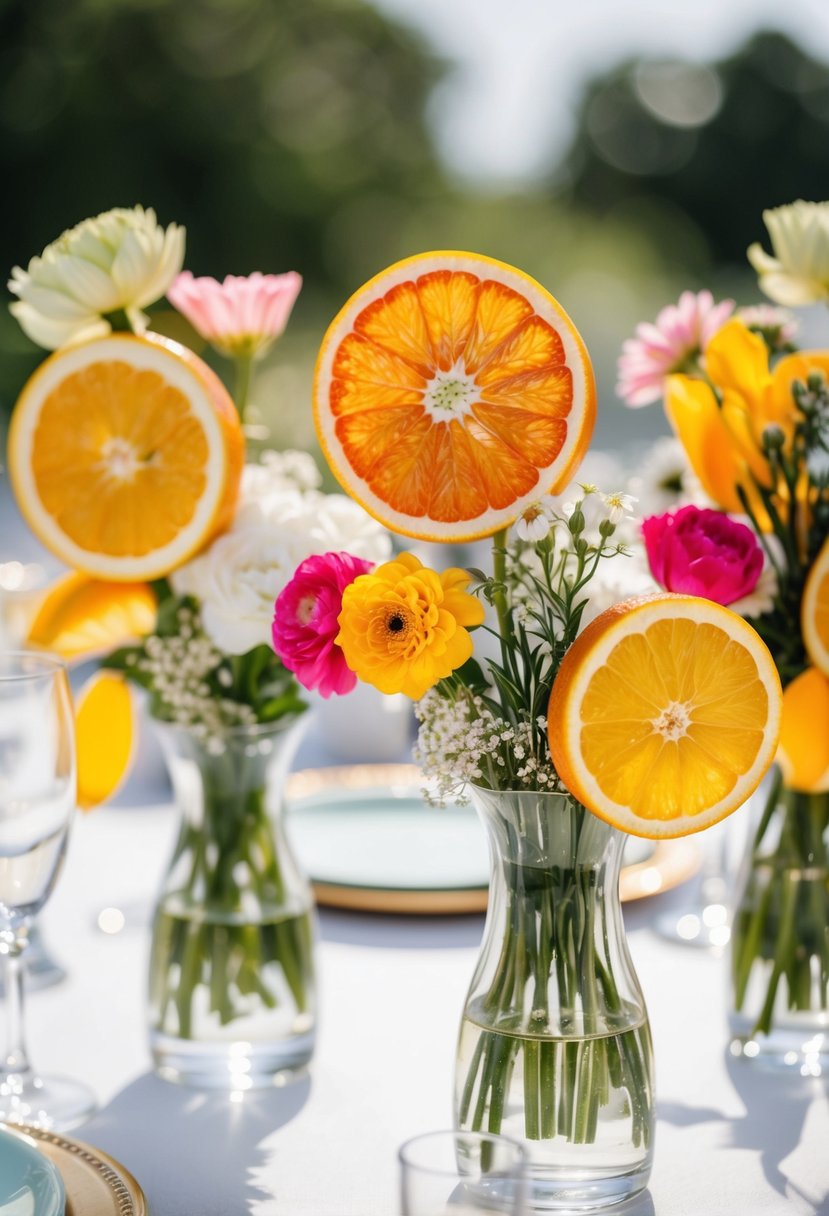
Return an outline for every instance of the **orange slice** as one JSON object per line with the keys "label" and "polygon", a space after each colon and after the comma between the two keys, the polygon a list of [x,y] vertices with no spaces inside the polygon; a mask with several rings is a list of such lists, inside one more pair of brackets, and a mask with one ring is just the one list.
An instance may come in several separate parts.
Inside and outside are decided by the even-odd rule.
{"label": "orange slice", "polygon": [[783,694],[782,723],[777,759],[787,787],[807,792],[821,792],[829,790],[829,680],[818,668],[809,668],[788,684]]}
{"label": "orange slice", "polygon": [[739,807],[757,786],[774,759],[780,729],[781,691],[778,673],[766,645],[744,619],[720,605],[696,597],[668,594],[648,596],[613,606],[593,621],[567,651],[552,690],[548,718],[552,760],[564,784],[588,809],[621,830],[649,838],[677,837],[707,828]]}
{"label": "orange slice", "polygon": [[101,671],[88,680],[76,698],[75,715],[78,785],[78,806],[89,811],[115,795],[129,773],[132,764],[136,731],[132,695],[126,680],[118,672]]}
{"label": "orange slice", "polygon": [[8,461],[13,487],[22,512],[38,538],[68,566],[107,580],[133,581],[160,577],[183,563],[231,520],[245,451],[241,427],[232,400],[215,374],[192,352],[163,338],[118,334],[56,352],[42,364],[24,388],[14,410],[9,434]]}
{"label": "orange slice", "polygon": [[154,628],[156,617],[156,598],[148,583],[125,583],[96,580],[74,571],[64,576],[51,586],[41,601],[27,637],[27,645],[52,651],[68,661],[80,660],[100,655],[144,636]]}
{"label": "orange slice", "polygon": [[815,560],[807,578],[801,603],[801,630],[805,646],[812,661],[822,672],[829,676],[829,540],[826,540]]}
{"label": "orange slice", "polygon": [[459,542],[488,535],[509,524],[533,499],[564,487],[587,450],[595,418],[595,388],[585,344],[564,310],[542,286],[519,270],[479,254],[432,251],[397,263],[373,278],[352,296],[327,330],[317,362],[314,390],[315,419],[321,446],[334,473],[348,493],[392,531],[421,539]]}

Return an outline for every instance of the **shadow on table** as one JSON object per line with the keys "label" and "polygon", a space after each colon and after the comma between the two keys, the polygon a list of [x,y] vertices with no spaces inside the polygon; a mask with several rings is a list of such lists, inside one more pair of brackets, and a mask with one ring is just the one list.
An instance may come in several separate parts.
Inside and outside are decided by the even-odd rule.
{"label": "shadow on table", "polygon": [[446,916],[377,915],[329,909],[319,909],[320,935],[322,940],[344,944],[358,944],[362,946],[402,949],[443,948],[477,948],[481,942],[483,931],[483,917],[478,914]]}
{"label": "shadow on table", "polygon": [[251,1091],[237,1105],[227,1093],[192,1089],[164,1081],[149,1073],[132,1082],[77,1133],[80,1138],[110,1154],[131,1171],[144,1189],[150,1209],[161,1213],[194,1213],[194,1198],[198,1198],[198,1216],[228,1216],[228,1212],[246,1212],[254,1201],[273,1197],[253,1181],[254,1172],[267,1163],[268,1152],[260,1147],[264,1139],[299,1113],[309,1097],[310,1082],[307,1077],[282,1088]]}
{"label": "shadow on table", "polygon": [[743,1116],[730,1117],[721,1110],[710,1107],[695,1107],[675,1102],[659,1102],[657,1116],[678,1127],[717,1121],[729,1125],[728,1147],[748,1150],[759,1154],[762,1170],[769,1185],[786,1200],[791,1201],[793,1191],[817,1212],[829,1216],[829,1193],[820,1196],[804,1193],[781,1168],[781,1164],[799,1144],[807,1114],[814,1100],[827,1086],[826,1080],[810,1079],[765,1071],[729,1054],[726,1061],[728,1075],[745,1108]]}

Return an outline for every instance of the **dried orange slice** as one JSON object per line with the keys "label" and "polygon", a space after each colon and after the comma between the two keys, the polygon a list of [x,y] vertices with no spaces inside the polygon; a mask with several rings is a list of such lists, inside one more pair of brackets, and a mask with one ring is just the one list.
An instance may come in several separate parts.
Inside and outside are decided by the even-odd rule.
{"label": "dried orange slice", "polygon": [[562,780],[574,796],[597,815],[621,830],[649,838],[682,836],[708,827],[738,808],[755,789],[773,761],[780,731],[781,689],[778,673],[764,641],[740,616],[713,602],[690,596],[665,594],[644,597],[613,606],[593,621],[567,651],[552,689],[548,717],[551,758]]}
{"label": "dried orange slice", "polygon": [[82,688],[76,700],[75,715],[77,761],[78,807],[89,811],[115,795],[130,772],[135,748],[136,724],[131,690],[123,676],[117,672],[102,671],[91,677]]}
{"label": "dried orange slice", "polygon": [[782,721],[780,739],[777,757],[786,785],[794,789],[809,792],[829,791],[829,680],[818,668],[808,668],[788,684],[783,694]]}
{"label": "dried orange slice", "polygon": [[70,662],[100,655],[144,636],[153,629],[156,618],[156,598],[148,583],[128,583],[97,580],[76,571],[62,577],[50,587],[41,601],[27,637],[27,644],[42,649],[50,650]]}
{"label": "dried orange slice", "polygon": [[808,654],[815,666],[829,676],[829,540],[827,540],[816,557],[807,578],[801,603],[801,631]]}
{"label": "dried orange slice", "polygon": [[12,417],[8,449],[9,470],[19,506],[37,537],[68,566],[107,580],[132,581],[161,577],[184,562],[231,520],[245,453],[242,431],[233,402],[216,375],[188,349],[161,338],[118,334],[56,352],[41,365],[22,391]]}
{"label": "dried orange slice", "polygon": [[422,539],[458,542],[489,535],[513,521],[522,509],[540,495],[564,488],[588,447],[595,418],[595,390],[590,362],[582,339],[564,310],[540,284],[516,268],[474,253],[433,251],[397,263],[370,280],[352,296],[327,330],[317,362],[314,391],[315,420],[321,445],[333,472],[350,495],[394,532]]}

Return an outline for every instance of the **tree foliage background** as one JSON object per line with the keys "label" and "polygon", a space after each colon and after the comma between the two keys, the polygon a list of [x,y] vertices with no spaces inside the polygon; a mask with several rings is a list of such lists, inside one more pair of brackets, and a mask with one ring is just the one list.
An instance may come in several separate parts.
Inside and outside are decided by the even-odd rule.
{"label": "tree foliage background", "polygon": [[[436,156],[426,118],[433,89],[447,68],[420,41],[360,0],[0,0],[0,145],[6,185],[0,196],[0,273],[28,260],[67,227],[112,206],[153,205],[162,223],[177,221],[188,227],[186,266],[198,275],[299,270],[306,281],[289,328],[258,380],[257,398],[278,442],[314,447],[308,400],[314,356],[327,323],[347,296],[366,278],[397,258],[434,247],[478,250],[521,266],[554,292],[583,331],[597,369],[601,408],[596,444],[610,448],[665,428],[658,411],[625,412],[613,399],[615,357],[632,328],[688,286],[757,299],[756,284],[744,261],[749,242],[765,238],[762,209],[800,197],[819,199],[829,193],[829,69],[778,33],[759,34],[738,52],[710,65],[640,57],[599,72],[584,85],[571,149],[546,178],[515,189],[458,182]],[[0,309],[0,415],[43,354],[28,343],[5,309]],[[162,305],[153,325],[198,343]]]}

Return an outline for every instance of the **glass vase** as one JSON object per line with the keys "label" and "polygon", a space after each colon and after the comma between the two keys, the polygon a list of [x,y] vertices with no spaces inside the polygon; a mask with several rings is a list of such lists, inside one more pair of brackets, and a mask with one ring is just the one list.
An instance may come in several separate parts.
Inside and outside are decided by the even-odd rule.
{"label": "glass vase", "polygon": [[153,916],[149,985],[150,1040],[157,1071],[166,1078],[201,1086],[237,1090],[281,1083],[304,1070],[312,1054],[315,1033],[314,918],[312,890],[294,860],[282,824],[282,790],[301,732],[301,723],[289,723],[235,727],[205,739],[184,728],[163,724],[160,734],[181,819],[179,835]]}
{"label": "glass vase", "polygon": [[777,771],[766,798],[755,800],[761,814],[751,833],[739,884],[732,929],[732,1053],[768,1066],[813,1077],[829,1071],[829,792],[807,793],[788,788]]}
{"label": "glass vase", "polygon": [[646,1186],[651,1168],[654,1115],[651,1036],[644,1001],[627,949],[618,886],[624,836],[563,794],[473,789],[472,797],[489,835],[491,865],[490,898],[481,952],[468,995],[461,1028],[456,1075],[455,1116],[459,1128],[501,1133],[523,1143],[528,1155],[529,1211],[602,1208],[633,1196]]}

